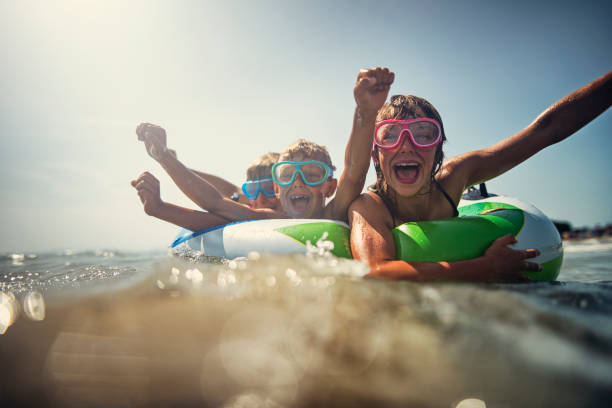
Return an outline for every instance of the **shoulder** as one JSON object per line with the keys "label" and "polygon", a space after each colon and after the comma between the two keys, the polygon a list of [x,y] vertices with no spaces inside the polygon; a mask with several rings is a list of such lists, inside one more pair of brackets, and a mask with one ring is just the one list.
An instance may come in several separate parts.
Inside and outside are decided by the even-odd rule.
{"label": "shoulder", "polygon": [[349,207],[349,210],[357,210],[364,209],[381,207],[385,207],[382,200],[376,193],[368,191],[369,192],[364,193],[359,196],[353,201]]}
{"label": "shoulder", "polygon": [[349,223],[352,224],[357,216],[370,224],[383,224],[389,227],[392,226],[392,218],[390,213],[380,196],[373,192],[368,192],[362,194],[350,204],[348,213]]}
{"label": "shoulder", "polygon": [[468,187],[469,182],[473,177],[473,168],[478,165],[479,159],[483,152],[479,150],[452,157],[444,162],[440,171],[435,178],[440,185],[450,196],[456,204],[459,200],[464,190]]}

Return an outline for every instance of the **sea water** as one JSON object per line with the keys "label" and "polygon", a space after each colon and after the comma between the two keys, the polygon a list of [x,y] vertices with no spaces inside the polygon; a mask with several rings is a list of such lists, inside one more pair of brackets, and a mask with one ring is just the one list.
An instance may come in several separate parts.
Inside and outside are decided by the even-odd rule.
{"label": "sea water", "polygon": [[151,406],[246,407],[374,406],[413,407],[605,407],[612,401],[612,240],[589,240],[565,243],[564,265],[557,282],[518,284],[484,284],[391,282],[364,278],[368,268],[359,262],[339,259],[314,251],[307,255],[273,256],[252,253],[249,257],[229,261],[184,254],[178,257],[163,250],[151,252],[98,251],[46,253],[6,253],[0,257],[0,360],[2,364],[0,406],[146,407]]}

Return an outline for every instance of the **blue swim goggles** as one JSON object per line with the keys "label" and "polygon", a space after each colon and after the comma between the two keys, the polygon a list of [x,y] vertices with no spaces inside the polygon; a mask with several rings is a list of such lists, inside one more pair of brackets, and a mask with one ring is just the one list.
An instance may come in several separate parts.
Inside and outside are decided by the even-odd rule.
{"label": "blue swim goggles", "polygon": [[266,197],[275,197],[274,187],[274,183],[272,178],[264,178],[245,182],[242,186],[242,190],[246,197],[251,200],[255,200],[261,191]]}
{"label": "blue swim goggles", "polygon": [[314,160],[300,162],[284,161],[275,163],[272,168],[272,178],[274,182],[280,186],[285,187],[290,185],[295,181],[296,175],[299,173],[304,183],[310,186],[316,186],[321,184],[327,180],[328,178],[333,176],[333,171],[328,165],[323,162]]}

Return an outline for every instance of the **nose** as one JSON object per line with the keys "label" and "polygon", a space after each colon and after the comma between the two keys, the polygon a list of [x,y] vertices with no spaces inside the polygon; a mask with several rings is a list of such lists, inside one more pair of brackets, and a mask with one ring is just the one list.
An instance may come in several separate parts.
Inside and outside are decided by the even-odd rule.
{"label": "nose", "polygon": [[305,183],[303,177],[304,177],[302,173],[301,172],[297,172],[295,178],[293,182],[294,186],[296,184],[303,186],[305,185]]}
{"label": "nose", "polygon": [[402,140],[399,146],[399,150],[407,151],[412,150],[414,150],[415,147],[412,142],[409,134],[407,129],[406,129],[404,130],[403,130],[400,136]]}

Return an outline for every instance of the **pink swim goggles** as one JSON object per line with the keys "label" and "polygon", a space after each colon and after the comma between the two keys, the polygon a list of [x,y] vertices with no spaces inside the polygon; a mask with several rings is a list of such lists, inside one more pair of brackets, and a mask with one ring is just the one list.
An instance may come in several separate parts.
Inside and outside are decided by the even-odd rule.
{"label": "pink swim goggles", "polygon": [[394,119],[386,120],[377,123],[374,132],[374,145],[382,149],[393,149],[400,145],[403,141],[404,134],[407,134],[410,140],[415,147],[423,149],[433,147],[440,143],[442,136],[441,126],[436,120],[428,118],[419,118],[410,120],[398,120]]}

